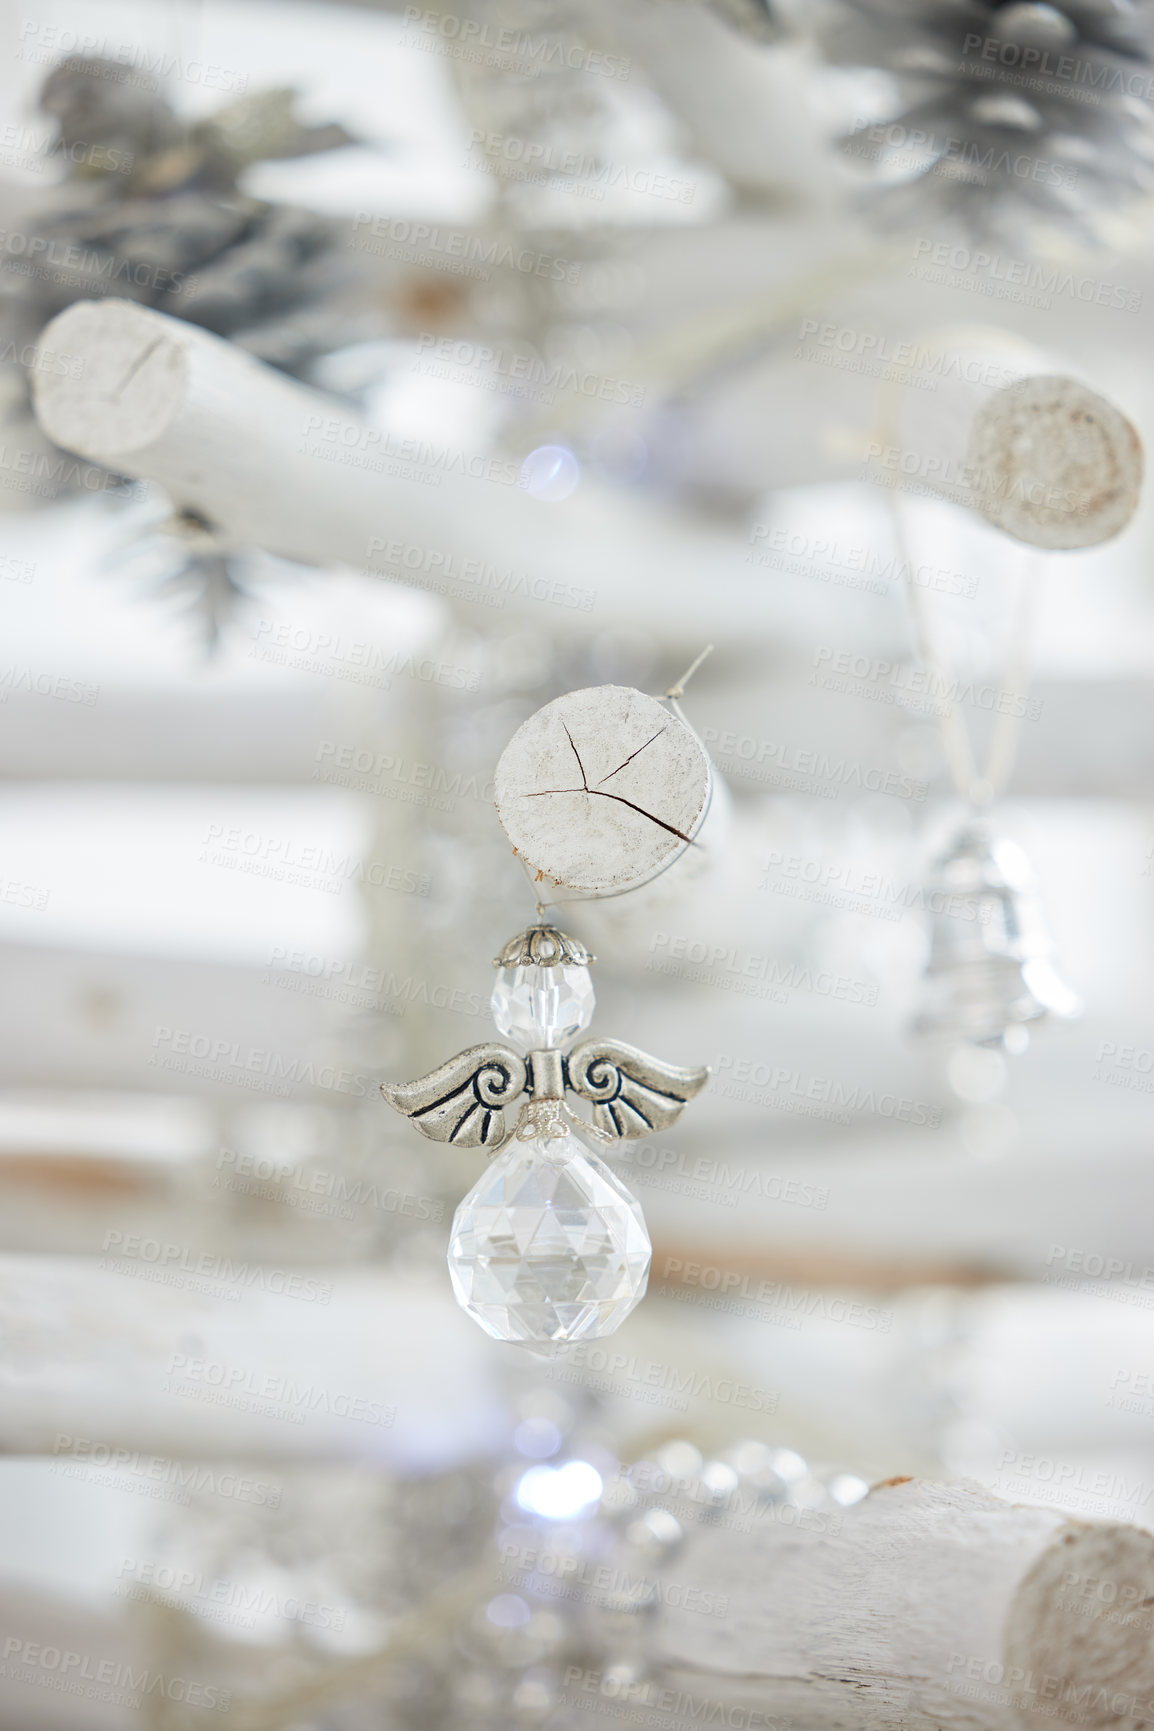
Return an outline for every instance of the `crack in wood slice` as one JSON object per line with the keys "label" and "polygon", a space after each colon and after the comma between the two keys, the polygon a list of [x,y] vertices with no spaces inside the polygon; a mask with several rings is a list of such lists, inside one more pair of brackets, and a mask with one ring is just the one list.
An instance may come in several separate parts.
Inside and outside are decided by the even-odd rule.
{"label": "crack in wood slice", "polygon": [[[607,686],[571,693],[536,712],[515,734],[496,768],[497,813],[514,847],[535,878],[583,894],[615,893],[648,882],[689,848],[698,846],[695,834],[710,800],[710,769],[704,750],[692,732],[655,699],[625,687]],[[579,786],[566,779],[569,759],[578,767]],[[650,839],[624,816],[628,812],[648,826]]]}

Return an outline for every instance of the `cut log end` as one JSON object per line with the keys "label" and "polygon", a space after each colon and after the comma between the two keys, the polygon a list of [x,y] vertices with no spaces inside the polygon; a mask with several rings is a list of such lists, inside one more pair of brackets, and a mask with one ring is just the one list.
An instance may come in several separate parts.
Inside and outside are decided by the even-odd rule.
{"label": "cut log end", "polygon": [[1044,376],[1024,379],[996,393],[977,414],[972,425],[967,457],[974,510],[1013,538],[1040,549],[1073,550],[1099,545],[1115,537],[1131,520],[1140,498],[1143,466],[1142,444],[1133,426],[1115,406],[1074,379]]}
{"label": "cut log end", "polygon": [[51,321],[40,336],[40,352],[66,364],[43,365],[32,372],[38,417],[49,437],[63,448],[114,466],[117,460],[154,443],[184,408],[187,380],[186,352],[179,323],[124,300],[76,303]]}
{"label": "cut log end", "polygon": [[652,697],[627,687],[608,685],[572,692],[542,707],[520,727],[499,759],[495,779],[496,806],[502,826],[535,883],[580,896],[614,895],[649,882],[688,851],[709,807],[712,773],[703,746],[675,713]]}
{"label": "cut log end", "polygon": [[1120,1524],[1070,1525],[1040,1556],[1022,1582],[1008,1610],[1005,1635],[1006,1675],[1022,1724],[1035,1727],[1058,1720],[1090,1731],[1154,1721],[1154,1534]]}
{"label": "cut log end", "polygon": [[693,1531],[675,1560],[678,1582],[692,1580],[725,1614],[706,1617],[671,1599],[659,1631],[657,1655],[670,1670],[692,1674],[702,1689],[736,1692],[768,1714],[791,1717],[810,1731],[845,1731],[846,1725],[867,1723],[879,1731],[1011,1731],[1060,1724],[1088,1731],[1154,1722],[1154,1535],[1127,1525],[1072,1523],[1061,1511],[1004,1502],[976,1484],[887,1480],[842,1514],[789,1519],[769,1508],[748,1534],[718,1527]]}

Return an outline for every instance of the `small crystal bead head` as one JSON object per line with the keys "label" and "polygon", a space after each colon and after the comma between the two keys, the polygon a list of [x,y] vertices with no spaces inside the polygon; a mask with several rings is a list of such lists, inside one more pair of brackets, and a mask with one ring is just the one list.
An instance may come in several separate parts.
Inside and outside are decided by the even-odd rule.
{"label": "small crystal bead head", "polygon": [[590,1025],[596,1001],[588,964],[594,959],[580,942],[551,925],[539,924],[527,929],[508,942],[495,962],[498,972],[490,1003],[497,1029],[522,1055],[536,1050],[564,1048]]}

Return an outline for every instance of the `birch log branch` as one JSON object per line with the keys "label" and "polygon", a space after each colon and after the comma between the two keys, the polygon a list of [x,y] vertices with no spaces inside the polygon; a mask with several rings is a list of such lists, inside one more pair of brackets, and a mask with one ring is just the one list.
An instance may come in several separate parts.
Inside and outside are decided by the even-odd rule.
{"label": "birch log branch", "polygon": [[[578,621],[583,613],[631,623],[678,649],[696,644],[707,597],[711,634],[741,643],[771,635],[774,591],[737,534],[605,488],[587,476],[564,502],[544,502],[522,490],[515,458],[472,453],[369,425],[205,331],[132,303],[107,300],[74,304],[45,327],[41,346],[79,362],[67,375],[38,368],[32,378],[41,427],[57,444],[107,468],[162,485],[178,505],[197,509],[231,540],[316,565],[345,564],[487,609],[511,604],[538,617]],[[1028,461],[1004,446],[1000,392],[975,418],[973,392],[944,420],[918,401],[900,453],[877,429],[843,473],[831,461],[821,429],[792,430],[791,461],[805,448],[796,473],[767,472],[763,484],[845,478],[904,485],[913,458],[913,480],[995,519],[1001,507],[964,481],[977,457],[1014,506],[1004,526],[1017,538],[1048,547],[1093,545],[1117,532],[1135,507],[1142,457],[1133,429],[1110,404],[1066,380],[1080,433],[1057,438],[1049,404],[1032,405]],[[888,410],[857,380],[841,410],[854,398],[879,425],[894,411],[896,386],[886,386]],[[787,400],[804,402],[812,387],[812,365],[793,362]],[[1034,496],[1065,506],[1035,523]]]}
{"label": "birch log branch", "polygon": [[[668,1688],[687,1702],[659,1719],[748,1727],[789,1720],[808,1731],[867,1725],[881,1731],[1000,1731],[1053,1719],[1097,1731],[1154,1717],[1154,1535],[1128,1525],[1071,1521],[1062,1511],[1009,1504],[976,1485],[894,1481],[837,1514],[771,1503],[719,1511],[714,1524],[693,1524],[663,1564],[640,1567],[657,1613],[650,1631],[651,1683],[634,1685],[577,1672],[565,1681],[575,1703],[595,1710],[612,1687],[619,1711],[658,1704],[639,1691]],[[182,1459],[371,1459],[401,1471],[500,1447],[508,1426],[487,1365],[476,1360],[464,1321],[445,1293],[421,1294],[387,1276],[302,1268],[298,1280],[249,1262],[238,1268],[169,1260],[164,1281],[134,1278],[158,1272],[155,1239],[104,1268],[76,1259],[0,1258],[0,1447],[131,1471],[136,1449]],[[636,1552],[626,1531],[624,1552],[593,1580],[590,1613],[620,1617],[621,1595],[639,1582]],[[556,1587],[556,1568],[523,1558],[523,1539],[514,1533],[499,1560],[527,1566]],[[760,1711],[762,1719],[694,1711],[702,1701]],[[432,1392],[426,1366],[435,1361],[444,1373]],[[389,1423],[373,1422],[382,1404],[390,1407]],[[409,1326],[391,1326],[403,1307]]]}
{"label": "birch log branch", "polygon": [[[808,1529],[769,1518],[744,1534],[721,1525],[696,1530],[668,1568],[678,1582],[693,1582],[695,1596],[666,1592],[655,1657],[663,1673],[679,1678],[687,1695],[751,1704],[812,1731],[860,1726],[908,1731],[996,1731],[1057,1721],[1095,1731],[1123,1723],[1149,1723],[1154,1711],[1154,1535],[1131,1526],[1074,1522],[1056,1510],[1011,1505],[970,1482],[943,1484],[906,1480],[880,1486],[835,1522],[815,1518]],[[721,1602],[725,1616],[703,1615],[699,1607]]]}
{"label": "birch log branch", "polygon": [[585,478],[572,496],[556,504],[536,499],[520,488],[517,461],[453,450],[437,440],[407,439],[372,426],[209,333],[135,304],[109,300],[76,303],[45,327],[41,344],[79,361],[72,377],[35,373],[37,411],[44,431],[59,445],[124,474],[160,484],[178,505],[198,510],[232,540],[308,563],[348,565],[491,609],[510,600],[544,619],[622,618],[673,644],[699,647],[702,604],[732,637],[771,629],[766,588],[737,537],[628,499]]}
{"label": "birch log branch", "polygon": [[[576,1659],[561,1670],[558,1724],[669,1727],[722,1726],[744,1731],[1011,1731],[1055,1721],[1087,1731],[1145,1723],[1152,1682],[1148,1615],[1135,1608],[1125,1629],[1096,1610],[1082,1586],[1115,1582],[1132,1608],[1154,1587],[1154,1537],[1127,1529],[1070,1526],[1054,1511],[1013,1508],[970,1487],[904,1482],[902,1498],[883,1485],[860,1506],[863,1543],[815,1543],[809,1572],[786,1561],[774,1572],[774,1596],[758,1589],[749,1538],[728,1534],[730,1565],[719,1584],[700,1589],[679,1558],[677,1577],[666,1580],[650,1665],[631,1658],[599,1668]],[[401,1622],[381,1649],[340,1661],[311,1685],[232,1715],[245,1731],[269,1731],[304,1720],[302,1711],[361,1697],[410,1652],[410,1627]],[[695,1665],[683,1642],[692,1628],[692,1647],[710,1647],[716,1605],[737,1602],[750,1610],[745,1654],[751,1668],[738,1678],[708,1661]],[[489,1589],[482,1571],[462,1578],[429,1605],[411,1635],[434,1654],[452,1637],[452,1623]],[[581,1595],[609,1614],[603,1647],[611,1653],[623,1638],[619,1599],[611,1585]],[[500,1546],[504,1566],[491,1585],[507,1589],[526,1550],[514,1528]],[[780,1654],[781,1671],[771,1677],[756,1669],[770,1649]],[[611,1562],[589,1572],[610,1582],[622,1576]],[[790,1551],[787,1529],[776,1527],[769,1543]]]}

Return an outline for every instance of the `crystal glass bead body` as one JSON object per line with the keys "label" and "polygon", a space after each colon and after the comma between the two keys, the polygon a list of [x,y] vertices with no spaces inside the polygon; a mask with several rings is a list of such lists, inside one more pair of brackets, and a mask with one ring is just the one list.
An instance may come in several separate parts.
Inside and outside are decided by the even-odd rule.
{"label": "crystal glass bead body", "polygon": [[522,1052],[562,1047],[590,1025],[596,1000],[589,970],[585,965],[558,964],[545,966],[531,964],[499,969],[490,1004],[498,1031]]}
{"label": "crystal glass bead body", "polygon": [[610,1335],[645,1295],[652,1249],[640,1205],[583,1139],[573,1133],[557,1139],[512,1140],[460,1204],[453,1222],[447,1262],[458,1303],[495,1339],[532,1346],[561,1345]]}

